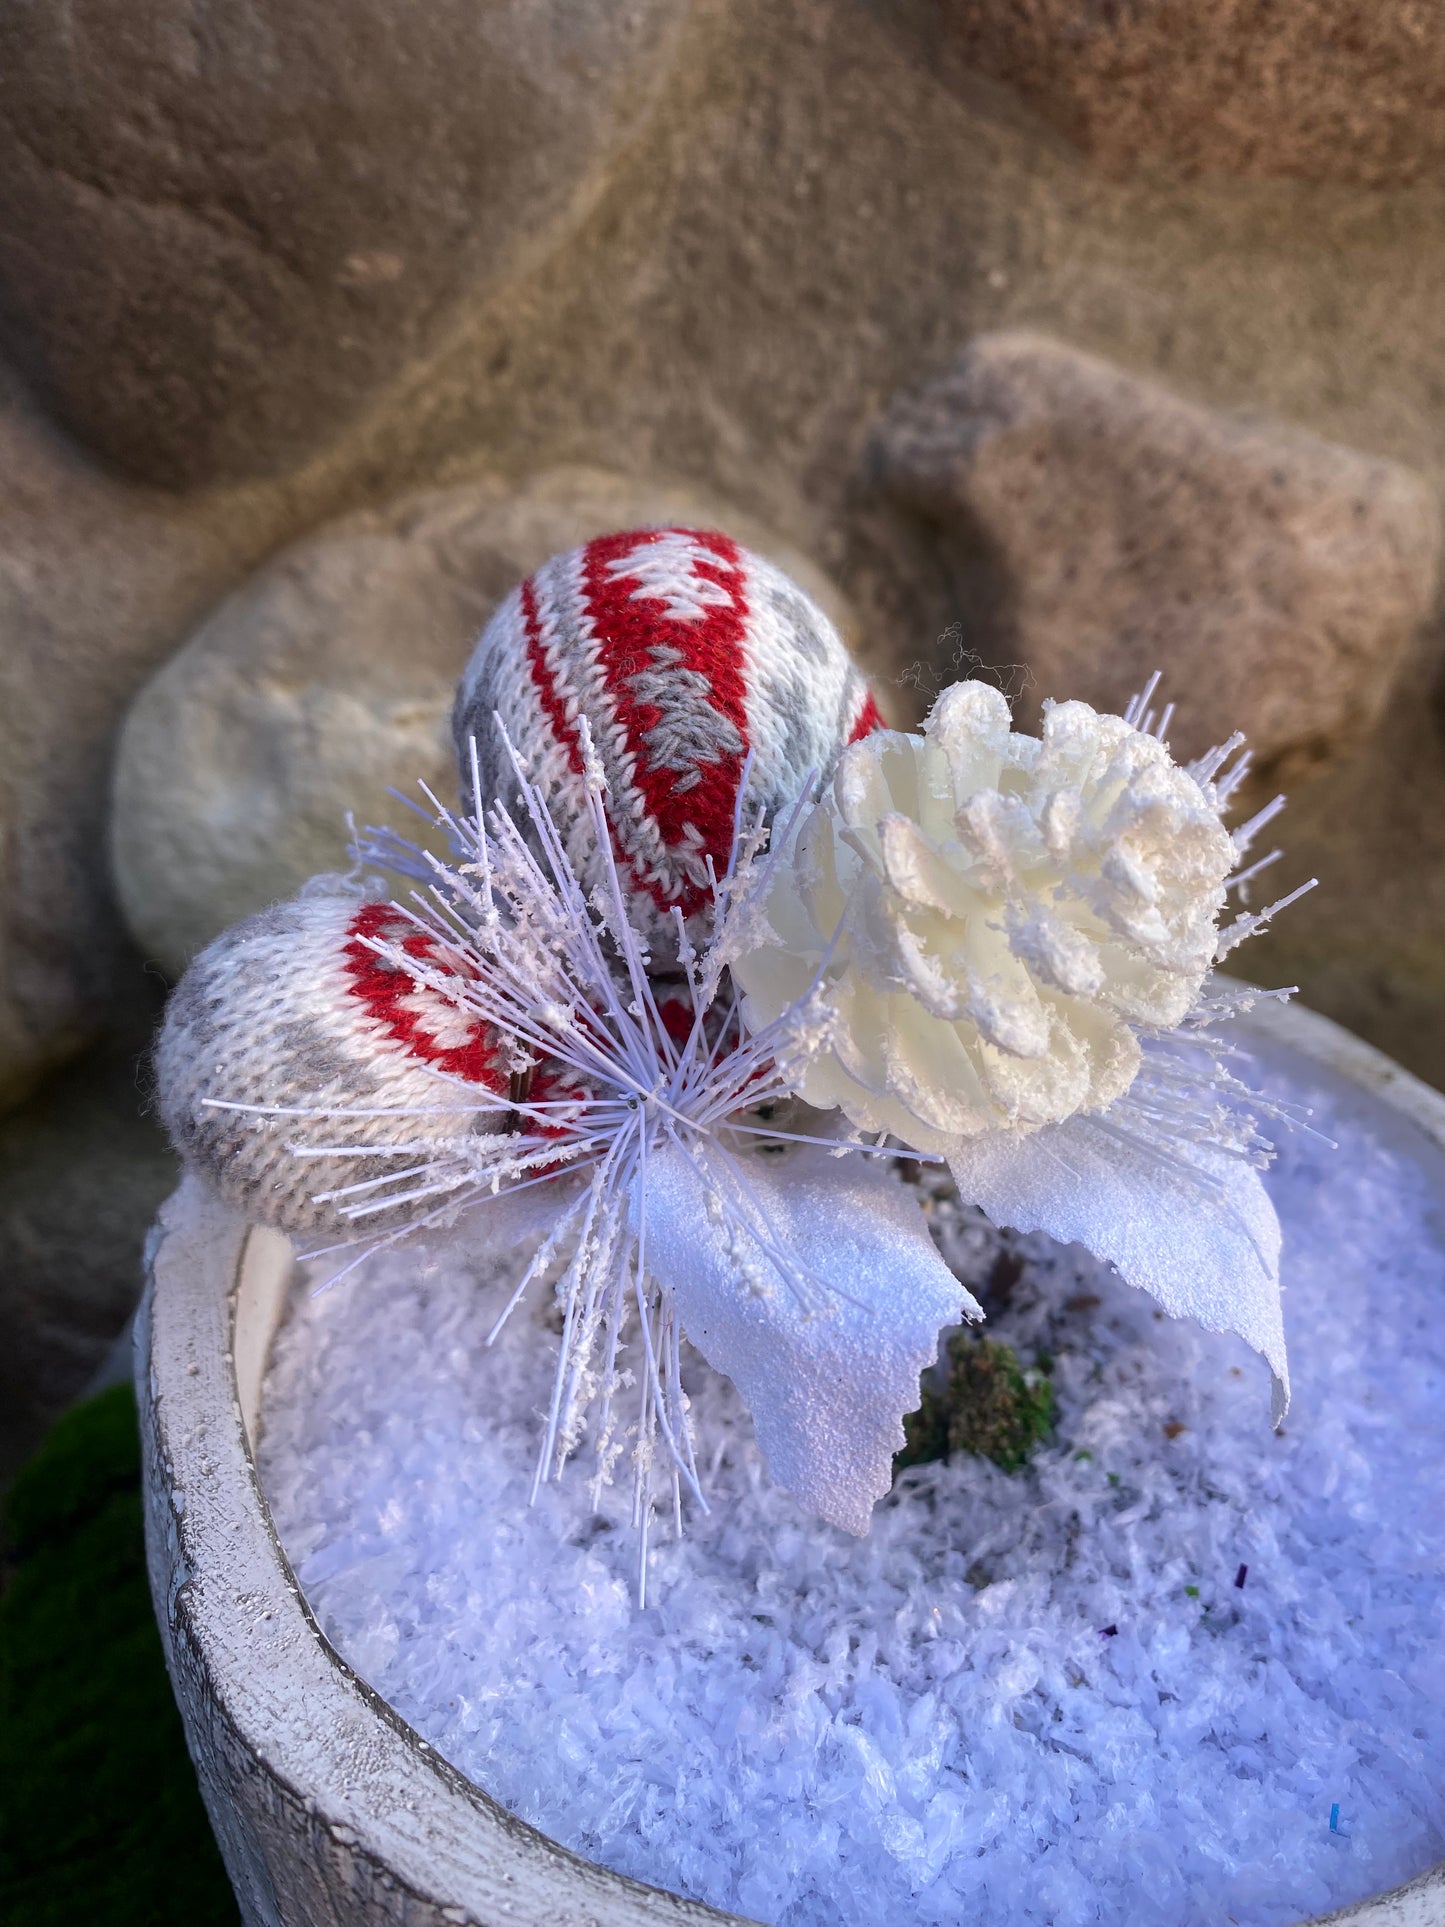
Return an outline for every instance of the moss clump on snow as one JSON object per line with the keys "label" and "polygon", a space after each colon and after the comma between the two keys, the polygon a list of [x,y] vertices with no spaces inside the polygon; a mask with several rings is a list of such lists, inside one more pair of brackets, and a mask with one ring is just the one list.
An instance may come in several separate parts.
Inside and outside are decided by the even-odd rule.
{"label": "moss clump on snow", "polygon": [[906,1446],[895,1458],[895,1471],[965,1451],[987,1458],[1008,1473],[1020,1469],[1035,1446],[1053,1429],[1054,1403],[1051,1384],[1043,1369],[1023,1367],[1012,1347],[961,1331],[950,1335],[943,1364],[924,1376],[920,1409],[904,1418]]}

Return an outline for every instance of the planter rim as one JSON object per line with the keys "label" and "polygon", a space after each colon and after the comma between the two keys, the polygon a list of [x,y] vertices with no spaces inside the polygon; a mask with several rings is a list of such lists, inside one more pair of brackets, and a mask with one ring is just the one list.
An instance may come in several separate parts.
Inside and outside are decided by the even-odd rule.
{"label": "planter rim", "polygon": [[[413,1927],[562,1927],[750,1927],[742,1918],[637,1882],[577,1856],[514,1816],[440,1757],[337,1653],[317,1626],[278,1540],[251,1456],[267,1353],[283,1311],[293,1259],[284,1237],[246,1221],[189,1174],[161,1211],[147,1248],[148,1284],[136,1327],[136,1377],[145,1463],[147,1559],[166,1656],[211,1819],[246,1921],[256,1927],[305,1927],[391,1920]],[[1445,1097],[1339,1026],[1300,1005],[1263,1001],[1240,1021],[1252,1046],[1292,1054],[1384,1105],[1417,1154],[1436,1152],[1445,1189]],[[1311,1927],[1440,1927],[1445,1920],[1445,1861],[1414,1880],[1321,1917]]]}

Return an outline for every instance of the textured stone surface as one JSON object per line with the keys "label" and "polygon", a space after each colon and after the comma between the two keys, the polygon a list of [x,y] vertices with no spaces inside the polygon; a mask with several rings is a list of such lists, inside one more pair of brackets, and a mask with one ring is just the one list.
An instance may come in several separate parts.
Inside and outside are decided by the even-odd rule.
{"label": "textured stone surface", "polygon": [[176,1163],[158,1126],[145,1113],[144,1029],[138,1028],[130,1039],[76,1062],[29,1102],[0,1120],[0,1474],[0,1486],[34,1446],[57,1413],[86,1388],[140,1297],[144,1235],[159,1205],[175,1182]]}
{"label": "textured stone surface", "polygon": [[123,489],[93,472],[14,392],[0,371],[0,1103],[24,1090],[37,1075],[81,1045],[140,977],[109,896],[104,827],[112,733],[132,689],[231,576],[238,550],[261,539],[244,504],[197,510],[142,491]]}
{"label": "textured stone surface", "polygon": [[164,484],[262,472],[306,450],[436,342],[460,294],[483,294],[545,250],[605,176],[607,158],[640,118],[690,0],[438,0],[403,8],[388,0],[250,0],[199,10],[187,0],[75,0],[74,5],[6,8],[0,23],[0,311],[10,349],[74,427],[121,466]]}
{"label": "textured stone surface", "polygon": [[139,695],[126,721],[117,758],[112,838],[118,894],[144,952],[173,976],[202,944],[240,917],[292,893],[309,875],[346,866],[346,814],[416,832],[417,819],[387,793],[393,786],[413,795],[422,778],[446,801],[456,796],[450,717],[457,682],[479,632],[501,596],[549,555],[613,528],[676,520],[723,527],[797,575],[846,628],[837,593],[807,563],[735,511],[683,488],[650,487],[591,471],[560,471],[513,491],[492,479],[425,493],[327,527],[272,561],[221,606]]}
{"label": "textured stone surface", "polygon": [[1315,781],[1295,791],[1276,832],[1287,853],[1281,888],[1315,874],[1322,884],[1237,954],[1237,963],[1250,978],[1266,985],[1299,985],[1306,1003],[1352,1029],[1445,1091],[1445,724],[1445,690],[1439,666],[1442,637],[1438,629],[1423,636],[1401,674],[1389,707],[1375,733]]}
{"label": "textured stone surface", "polygon": [[926,48],[953,66],[1003,82],[1106,166],[1117,169],[1157,156],[1188,170],[1233,175],[1283,175],[1388,187],[1420,179],[1445,160],[1445,39],[1433,0],[1053,0],[904,0]]}
{"label": "textured stone surface", "polygon": [[1439,508],[1426,484],[1404,468],[1281,425],[1209,411],[1090,355],[1025,332],[980,336],[942,377],[894,405],[879,436],[880,476],[899,498],[937,521],[959,594],[963,641],[993,664],[1019,662],[1031,677],[1020,706],[1027,717],[1044,697],[1078,697],[1116,709],[1158,668],[1180,713],[1172,740],[1193,754],[1244,726],[1261,763],[1295,775],[1365,735],[1381,714],[1406,648],[1432,605],[1439,547]]}
{"label": "textured stone surface", "polygon": [[[32,515],[22,541],[47,587],[39,616],[22,606],[21,650],[0,633],[5,765],[6,867],[0,922],[26,928],[27,1007],[75,1015],[80,980],[91,1022],[117,979],[100,869],[109,723],[101,723],[259,553],[353,509],[485,468],[512,478],[579,462],[634,475],[667,474],[742,508],[824,562],[857,611],[863,661],[881,684],[937,650],[957,603],[925,523],[875,485],[863,457],[888,397],[913,390],[976,333],[1019,326],[1048,331],[1222,409],[1259,410],[1445,478],[1445,176],[1437,169],[1406,190],[1202,172],[1187,180],[1151,164],[1113,173],[1041,124],[1005,86],[961,78],[904,32],[908,0],[831,7],[820,0],[698,0],[646,125],[613,154],[600,189],[551,245],[478,300],[464,294],[437,350],[386,387],[307,465],[263,485],[240,536],[234,502],[121,497],[86,481],[91,521],[71,524],[61,498]],[[1285,823],[1286,883],[1319,872],[1323,887],[1278,928],[1310,932],[1286,972],[1339,1017],[1438,1075],[1445,946],[1445,763],[1398,747],[1391,734],[1361,763],[1360,794],[1326,772]],[[1439,676],[1440,637],[1396,686],[1413,742],[1439,733],[1424,702]],[[1,498],[35,490],[50,460],[7,438]],[[157,313],[119,344],[170,381],[165,316]],[[169,529],[225,558],[193,597]],[[84,8],[11,8],[0,30],[49,33]],[[115,331],[101,284],[83,314],[99,338]],[[917,714],[927,692],[905,683],[891,692],[899,714]],[[269,357],[309,354],[308,337],[273,335]],[[1356,834],[1351,811],[1363,796],[1371,829]],[[1434,124],[1410,111],[1416,139]],[[188,607],[166,615],[178,584]]]}

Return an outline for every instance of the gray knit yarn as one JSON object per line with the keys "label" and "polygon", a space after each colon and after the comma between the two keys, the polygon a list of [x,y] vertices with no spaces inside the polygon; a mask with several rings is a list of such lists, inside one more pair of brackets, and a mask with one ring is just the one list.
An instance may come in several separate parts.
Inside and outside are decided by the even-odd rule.
{"label": "gray knit yarn", "polygon": [[[191,964],[170,999],[154,1057],[160,1115],[183,1159],[247,1215],[290,1232],[353,1238],[361,1229],[315,1195],[396,1171],[396,1159],[297,1157],[290,1146],[340,1144],[388,1146],[414,1141],[437,1148],[473,1128],[474,1116],[445,1110],[484,1096],[446,1079],[398,1043],[352,993],[345,950],[352,920],[369,898],[343,877],[321,877],[297,897],[251,917],[214,940]],[[322,1111],[414,1107],[418,1114],[336,1118],[259,1115],[214,1107],[207,1101]],[[365,1223],[367,1233],[384,1233],[394,1220],[383,1213]]]}
{"label": "gray knit yarn", "polygon": [[[725,869],[744,755],[752,754],[746,804],[770,816],[798,798],[809,771],[825,777],[845,745],[880,722],[869,691],[825,615],[777,568],[716,533],[675,529],[623,532],[551,560],[504,602],[482,636],[458,691],[454,723],[465,791],[471,791],[471,741],[476,740],[483,800],[512,802],[517,784],[493,716],[495,711],[549,805],[575,873],[590,887],[602,870],[578,775],[578,718],[586,716],[608,780],[607,815],[635,926],[652,941],[656,968],[667,968],[674,902],[696,916],[706,904],[707,859]],[[468,1138],[504,1127],[474,1064],[463,1077],[445,1070],[459,1021],[455,1004],[427,1007],[428,990],[407,976],[398,1007],[360,984],[354,923],[372,900],[347,879],[328,877],[224,934],[195,959],[172,996],[155,1054],[160,1113],[183,1159],[249,1216],[315,1241],[380,1236],[406,1221],[406,1206],[355,1223],[320,1195],[396,1173],[405,1163],[384,1150],[465,1166]],[[337,1157],[296,1155],[338,1144],[364,1148]]]}
{"label": "gray knit yarn", "polygon": [[[808,773],[826,779],[846,743],[880,723],[871,693],[826,614],[774,564],[714,532],[655,528],[606,537],[552,558],[502,603],[483,632],[461,682],[452,719],[464,796],[471,797],[474,742],[482,803],[512,803],[518,784],[497,720],[545,798],[573,868],[589,889],[601,880],[601,863],[585,810],[585,788],[578,770],[577,721],[585,716],[608,783],[606,806],[633,922],[653,943],[656,961],[665,964],[672,940],[671,903],[696,903],[710,853],[721,872],[728,856],[717,829],[717,789],[705,780],[725,767],[733,789],[724,815],[730,826],[743,756],[751,755],[745,808],[768,819],[796,802]],[[692,795],[712,801],[712,823],[699,833],[687,819]],[[648,801],[648,780],[673,806],[665,823]],[[719,682],[742,692],[741,706],[719,700]]]}

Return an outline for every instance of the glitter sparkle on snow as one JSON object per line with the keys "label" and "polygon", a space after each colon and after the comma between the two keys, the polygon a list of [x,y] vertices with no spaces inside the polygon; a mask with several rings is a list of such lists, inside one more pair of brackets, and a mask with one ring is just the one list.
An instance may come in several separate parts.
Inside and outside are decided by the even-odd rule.
{"label": "glitter sparkle on snow", "polygon": [[[1059,1430],[1020,1476],[959,1459],[909,1471],[860,1541],[816,1521],[766,1476],[746,1412],[730,1385],[684,1352],[682,1372],[702,1419],[712,1511],[654,1551],[652,1605],[636,1610],[625,1497],[566,1482],[525,1505],[558,1342],[535,1313],[484,1344],[517,1271],[454,1249],[384,1253],[332,1294],[299,1298],[273,1355],[259,1467],[283,1542],[327,1637],[432,1745],[504,1803],[566,1845],[619,1871],[785,1927],[976,1921],[995,1927],[1283,1926],[1414,1874],[1445,1851],[1445,1630],[1440,1609],[1445,1521],[1437,1474],[1445,1444],[1445,1253],[1426,1176],[1325,1091],[1282,1083],[1341,1145],[1291,1138],[1268,1182],[1284,1225],[1296,1403],[1282,1436],[1261,1435],[1257,1360],[1242,1346],[1169,1319],[1101,1264],[1037,1235],[1015,1241],[1023,1273],[989,1328],[1028,1356],[1051,1353]],[[986,1277],[999,1236],[930,1178],[934,1235],[966,1284]]]}

